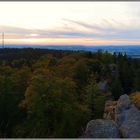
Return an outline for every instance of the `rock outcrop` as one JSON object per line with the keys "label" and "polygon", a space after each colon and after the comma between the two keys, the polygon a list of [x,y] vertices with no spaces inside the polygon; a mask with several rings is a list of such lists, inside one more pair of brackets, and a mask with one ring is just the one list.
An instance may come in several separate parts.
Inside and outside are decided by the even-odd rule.
{"label": "rock outcrop", "polygon": [[99,119],[95,120],[91,120],[87,125],[86,131],[85,132],[83,136],[81,137],[86,138],[118,138],[120,137],[118,128],[116,124],[113,120],[106,120]]}
{"label": "rock outcrop", "polygon": [[90,121],[87,125],[87,127],[83,136],[85,138],[120,138],[118,137],[127,138],[140,138],[140,110],[130,101],[129,96],[125,94],[125,95],[120,96],[119,100],[117,101],[107,101],[105,105],[104,118],[105,119],[99,119]]}
{"label": "rock outcrop", "polygon": [[137,109],[134,105],[135,104],[132,104],[129,98],[130,97],[126,95],[122,95],[118,101],[116,106],[115,115],[115,122],[118,124],[120,132],[122,136],[122,137],[127,138],[140,138],[140,110]]}
{"label": "rock outcrop", "polygon": [[118,101],[109,100],[107,102],[106,100],[105,106],[103,118],[109,120],[115,120],[115,110],[117,102]]}

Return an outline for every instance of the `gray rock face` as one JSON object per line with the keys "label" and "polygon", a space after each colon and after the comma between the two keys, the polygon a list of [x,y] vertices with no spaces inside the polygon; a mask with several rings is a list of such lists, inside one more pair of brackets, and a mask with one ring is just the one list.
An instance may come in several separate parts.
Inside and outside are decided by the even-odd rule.
{"label": "gray rock face", "polygon": [[124,138],[140,138],[140,110],[137,108],[136,108],[134,104],[132,104],[130,100],[128,95],[121,95],[118,101],[107,101],[105,105],[104,118],[105,119],[99,119],[90,121],[87,125],[87,127],[84,136],[81,137],[88,138],[119,138],[120,136]]}
{"label": "gray rock face", "polygon": [[108,91],[108,84],[107,80],[103,80],[99,82],[98,85],[99,89],[104,92]]}
{"label": "gray rock face", "polygon": [[131,103],[130,99],[129,101],[129,96],[125,95],[122,95],[118,101],[117,103],[115,115],[115,120],[119,127],[120,132],[122,136],[122,137],[127,138],[140,138],[140,110],[139,110],[132,104]]}
{"label": "gray rock face", "polygon": [[84,136],[81,137],[88,138],[118,138],[120,137],[117,125],[116,124],[113,120],[106,120],[99,119],[95,120],[91,120],[87,125],[87,126]]}
{"label": "gray rock face", "polygon": [[125,110],[129,109],[131,106],[131,102],[128,95],[124,94],[125,95],[120,96],[119,100],[118,100],[116,109],[116,113],[120,113],[124,111]]}

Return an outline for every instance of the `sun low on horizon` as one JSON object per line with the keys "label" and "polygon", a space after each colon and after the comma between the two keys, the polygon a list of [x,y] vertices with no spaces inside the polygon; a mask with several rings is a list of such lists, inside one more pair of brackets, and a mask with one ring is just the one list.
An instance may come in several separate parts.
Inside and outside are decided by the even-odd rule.
{"label": "sun low on horizon", "polygon": [[0,32],[2,33],[4,32],[6,44],[31,44],[54,45],[108,45],[140,45],[140,2],[93,2],[69,2],[41,2],[0,2]]}

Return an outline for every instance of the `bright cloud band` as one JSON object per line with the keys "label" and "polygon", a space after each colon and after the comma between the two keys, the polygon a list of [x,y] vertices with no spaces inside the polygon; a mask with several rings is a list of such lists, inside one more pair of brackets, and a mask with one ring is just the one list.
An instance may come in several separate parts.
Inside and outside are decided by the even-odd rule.
{"label": "bright cloud band", "polygon": [[140,44],[140,2],[0,2],[0,31],[5,33],[5,42],[9,44],[11,43],[22,44],[62,44],[93,45],[100,45],[133,44]]}

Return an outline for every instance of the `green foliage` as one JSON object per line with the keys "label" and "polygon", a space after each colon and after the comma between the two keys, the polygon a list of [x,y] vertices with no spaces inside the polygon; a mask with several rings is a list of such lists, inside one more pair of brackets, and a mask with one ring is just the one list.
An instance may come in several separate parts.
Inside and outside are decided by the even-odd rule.
{"label": "green foliage", "polygon": [[137,69],[135,73],[134,84],[133,83],[134,87],[135,92],[136,91],[140,91],[140,69]]}
{"label": "green foliage", "polygon": [[[118,99],[121,94],[137,90],[140,90],[140,86],[139,74],[140,66],[139,61],[128,59],[126,55],[118,54],[113,55],[107,52],[98,51],[97,53],[78,51],[61,51],[41,49],[35,49],[27,48],[25,49],[0,49],[0,59],[0,133],[7,137],[22,138],[73,138],[81,136],[87,123],[91,119],[102,118],[104,110],[104,106],[106,98],[104,93],[98,88],[98,83],[102,79],[106,80],[115,99]],[[113,75],[110,65],[115,63],[118,68],[118,75]]]}
{"label": "green foliage", "polygon": [[120,96],[121,95],[123,94],[123,91],[120,80],[117,78],[115,78],[112,83],[111,86],[111,90],[113,97],[114,95],[115,100],[117,100]]}
{"label": "green foliage", "polygon": [[[34,127],[32,128],[34,129],[27,129],[28,134],[26,134],[26,137],[75,137],[81,131],[79,131],[84,121],[82,118],[89,113],[85,114],[85,110],[79,107],[76,101],[75,83],[70,79],[64,79],[53,77],[49,75],[43,76],[45,75],[36,75],[32,80],[32,81],[25,94],[25,100],[22,101],[22,106],[26,108],[27,108],[27,113],[28,115],[27,122],[29,121],[28,125],[32,124],[30,128]],[[35,123],[30,123],[31,119]],[[25,135],[21,136],[25,138]]]}
{"label": "green foliage", "polygon": [[87,87],[87,100],[89,108],[91,112],[91,119],[93,119],[102,118],[103,116],[104,107],[105,101],[105,96],[101,95],[100,91],[95,81],[93,76],[92,75],[91,80],[88,86]]}
{"label": "green foliage", "polygon": [[88,80],[89,73],[88,66],[87,67],[86,62],[81,60],[82,61],[78,61],[75,65],[75,71],[74,78],[76,81],[79,87],[80,86],[81,88],[81,86],[86,85],[86,84]]}

